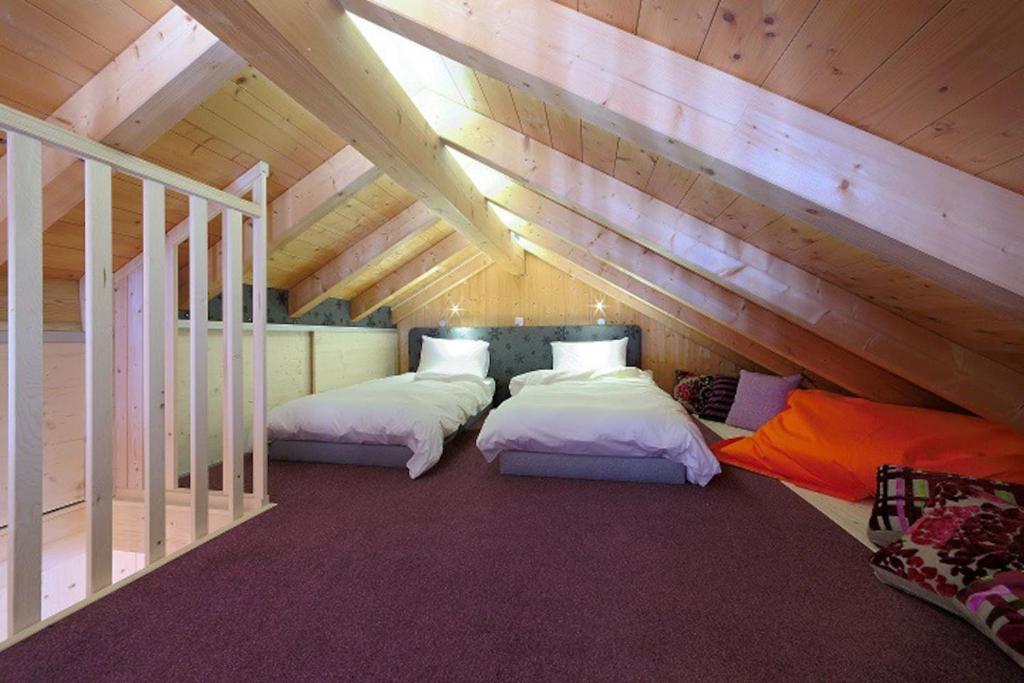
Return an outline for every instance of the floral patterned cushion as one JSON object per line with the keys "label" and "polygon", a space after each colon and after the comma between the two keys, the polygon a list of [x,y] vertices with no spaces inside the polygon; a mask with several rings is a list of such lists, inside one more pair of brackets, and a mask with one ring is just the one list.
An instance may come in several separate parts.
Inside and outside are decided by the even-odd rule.
{"label": "floral patterned cushion", "polygon": [[937,486],[945,482],[955,481],[979,488],[1010,503],[1024,506],[1024,485],[921,470],[895,465],[884,465],[878,468],[876,479],[876,496],[869,520],[868,538],[877,545],[884,546],[897,540],[920,518],[925,507],[933,497]]}
{"label": "floral patterned cushion", "polygon": [[1014,579],[1012,575],[1024,572],[1024,508],[1005,501],[978,487],[959,481],[947,481],[936,486],[932,501],[903,538],[878,551],[872,558],[873,571],[880,580],[940,606],[967,619],[992,639],[1024,667],[1024,615],[1018,612],[1024,604],[1014,592],[1024,590],[1024,584]]}
{"label": "floral patterned cushion", "polygon": [[989,578],[976,581],[958,596],[968,619],[1020,665],[1024,668],[1024,572],[1015,571],[997,573]]}
{"label": "floral patterned cushion", "polygon": [[713,377],[709,375],[698,375],[682,370],[675,370],[675,383],[673,389],[673,397],[692,414],[698,414],[703,408],[709,394]]}

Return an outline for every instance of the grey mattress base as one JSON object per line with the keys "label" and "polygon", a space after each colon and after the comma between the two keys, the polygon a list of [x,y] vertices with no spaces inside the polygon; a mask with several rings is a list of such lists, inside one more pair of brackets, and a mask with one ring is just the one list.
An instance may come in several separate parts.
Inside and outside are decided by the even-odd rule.
{"label": "grey mattress base", "polygon": [[277,440],[270,443],[268,451],[269,459],[277,461],[308,462],[333,464],[366,465],[386,467],[405,468],[413,453],[408,447],[401,445],[346,443],[339,443],[319,441],[289,440]]}
{"label": "grey mattress base", "polygon": [[602,456],[507,450],[498,455],[501,474],[512,475],[633,482],[645,483],[686,484],[685,466],[663,458],[652,458],[617,456]]}
{"label": "grey mattress base", "polygon": [[[270,442],[268,449],[269,460],[282,461],[374,466],[398,468],[405,468],[413,453],[407,446],[391,444],[373,444],[283,439]],[[490,405],[463,424],[460,428],[444,439],[444,444],[448,443],[476,422],[489,411]]]}

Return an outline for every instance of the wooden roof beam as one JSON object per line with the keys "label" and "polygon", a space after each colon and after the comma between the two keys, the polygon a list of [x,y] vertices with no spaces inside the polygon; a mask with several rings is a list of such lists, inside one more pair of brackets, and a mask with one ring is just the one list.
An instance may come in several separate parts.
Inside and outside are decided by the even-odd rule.
{"label": "wooden roof beam", "polygon": [[529,220],[546,205],[542,195],[563,203],[654,251],[891,372],[986,417],[1024,427],[1024,376],[865,300],[620,181],[498,123],[440,97],[427,95],[420,101],[445,143],[529,187],[533,192],[509,181],[485,193],[497,204]]}
{"label": "wooden roof beam", "polygon": [[[267,253],[269,257],[381,176],[381,171],[351,146],[346,146],[275,199],[268,207]],[[222,244],[218,242],[210,247],[208,256],[209,278],[209,297],[214,297],[222,291],[221,265],[222,261]],[[179,283],[182,292],[179,299],[184,305],[187,301],[188,269],[186,265],[179,272]],[[243,251],[243,271],[248,275],[252,264],[252,253],[248,243]]]}
{"label": "wooden roof beam", "polygon": [[1020,315],[1024,314],[1024,251],[1024,197],[822,114],[672,51],[547,0],[341,0],[344,7],[388,29],[515,86],[687,168],[714,177],[716,182],[793,216],[970,298]]}
{"label": "wooden roof beam", "polygon": [[289,314],[293,317],[299,317],[329,297],[360,273],[379,264],[389,254],[401,250],[439,220],[423,202],[415,203],[364,237],[317,271],[288,290]]}
{"label": "wooden roof beam", "polygon": [[383,306],[395,306],[402,303],[427,284],[473,256],[479,251],[459,233],[454,233],[440,241],[390,273],[352,299],[350,303],[350,313],[353,321],[359,321],[365,318]]}
{"label": "wooden roof beam", "polygon": [[476,275],[491,266],[493,262],[485,253],[478,252],[456,265],[436,279],[430,282],[392,309],[392,320],[396,324]]}
{"label": "wooden roof beam", "polygon": [[366,155],[375,165],[432,209],[435,213],[510,272],[523,273],[522,249],[512,242],[509,232],[438,138],[347,13],[333,0],[308,0],[302,3],[283,3],[272,0],[223,0],[215,3],[202,0],[181,0],[178,4],[189,11],[329,127]]}
{"label": "wooden roof beam", "polygon": [[689,337],[694,337],[697,342],[722,354],[731,354],[733,361],[753,362],[764,368],[780,375],[789,375],[806,372],[805,368],[778,354],[754,340],[683,304],[626,272],[610,266],[587,253],[551,235],[546,241],[547,247],[527,239],[523,239],[524,250],[563,272],[668,327]]}
{"label": "wooden roof beam", "polygon": [[[244,67],[245,61],[178,7],[170,11],[70,97],[46,120],[130,154],[139,154]],[[83,165],[79,159],[52,147],[44,146],[43,159],[44,201],[44,229],[54,224],[84,199]],[[0,201],[0,264],[6,263],[6,202]],[[6,191],[6,164],[0,163],[0,200]]]}
{"label": "wooden roof beam", "polygon": [[[535,195],[542,204],[542,211],[520,216],[525,220],[511,228],[530,241],[573,261],[604,278],[614,280],[613,269],[623,271],[676,301],[699,312],[797,365],[848,390],[871,399],[893,403],[930,406],[947,405],[928,392],[841,348],[657,254],[603,226],[556,203]],[[597,266],[592,258],[607,265]]]}

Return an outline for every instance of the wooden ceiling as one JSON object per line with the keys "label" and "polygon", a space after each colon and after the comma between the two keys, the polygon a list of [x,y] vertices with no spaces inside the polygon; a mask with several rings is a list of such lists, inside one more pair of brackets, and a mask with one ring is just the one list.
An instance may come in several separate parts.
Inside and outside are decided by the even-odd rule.
{"label": "wooden ceiling", "polygon": [[558,0],[565,5],[866,130],[1018,192],[1024,192],[1024,21],[1024,3],[1014,0],[724,0]]}
{"label": "wooden ceiling", "polygon": [[[444,78],[426,84],[430,89],[617,178],[866,299],[1014,369],[1024,370],[1024,321],[995,312],[789,216],[776,211],[569,114],[560,108],[421,47],[420,59],[435,59],[444,66],[430,71]],[[686,22],[686,17],[698,16],[702,39],[667,46],[719,67],[708,40],[725,50],[725,38],[715,33],[730,31],[732,53],[742,48],[774,61],[767,78],[785,63],[788,71],[815,74],[811,81],[821,80],[825,62],[853,69],[842,57],[849,50],[860,55],[842,29],[862,2],[721,2],[666,1],[622,2],[611,0],[607,2],[581,2],[580,10],[653,40],[655,35],[682,37],[653,27]],[[934,136],[935,158],[972,173],[982,150],[991,150],[993,139],[1008,141],[989,157],[1006,157],[1008,147],[1024,155],[1024,87],[1004,94],[1016,105],[1016,118],[985,108],[985,116],[971,116],[970,132],[962,132],[960,146],[940,142],[944,136]],[[751,30],[731,30],[751,23],[754,15],[761,27],[777,27],[785,21],[795,21],[786,49],[770,53],[754,50]],[[926,3],[902,2],[872,3],[861,30],[869,43],[883,15],[908,13]],[[1003,3],[1018,27],[1018,35],[1024,35],[1024,2]],[[933,105],[934,114],[917,113],[918,119],[934,116],[937,121],[956,121],[956,111]],[[809,24],[826,46],[808,46],[809,37],[798,47],[793,36],[804,36]],[[960,49],[960,57],[977,49],[977,39],[962,46],[951,37],[942,50]],[[894,46],[879,62],[900,62],[901,56]],[[740,77],[754,76],[734,62],[727,70]],[[837,102],[847,100],[835,93],[846,81],[837,77],[832,91]],[[1001,96],[993,98],[1001,110],[1013,110]],[[874,108],[893,108],[879,95]],[[967,124],[948,124],[948,130],[967,130]],[[965,149],[972,140],[979,149],[976,156]],[[900,100],[900,89],[893,87],[889,99]],[[806,8],[799,17],[791,13],[796,5]],[[643,34],[646,25],[662,33]],[[1015,73],[1019,81],[1024,74],[1024,66]],[[761,33],[758,41],[775,41]],[[902,43],[917,34],[909,30]],[[926,18],[915,31],[927,28]],[[956,160],[948,157],[956,147]],[[846,13],[834,10],[847,5]]]}
{"label": "wooden ceiling", "polygon": [[[562,0],[563,4],[1016,192],[1024,193],[1024,17],[1024,2],[1014,0]],[[993,311],[726,188],[499,81],[430,52],[430,89],[619,179],[922,326],[1013,369],[1024,372],[1024,321]],[[270,163],[269,195],[272,201],[347,144],[258,71],[248,66],[159,138],[142,156],[216,186],[226,186],[259,159]],[[0,7],[0,101],[45,118],[174,5],[164,0],[5,0]],[[273,287],[291,288],[413,203],[415,198],[385,175],[368,185],[270,257],[269,280]],[[82,211],[79,206],[44,234],[46,277],[76,279],[82,275]],[[115,188],[115,267],[126,263],[141,250],[140,186],[129,178],[118,178]],[[346,286],[342,295],[352,298],[453,232],[441,222]],[[168,202],[169,227],[186,217],[183,201]]]}

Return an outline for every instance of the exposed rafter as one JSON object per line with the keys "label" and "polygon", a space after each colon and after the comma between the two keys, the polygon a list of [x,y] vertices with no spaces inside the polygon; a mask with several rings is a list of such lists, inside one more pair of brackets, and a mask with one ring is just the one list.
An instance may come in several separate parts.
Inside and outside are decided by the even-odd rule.
{"label": "exposed rafter", "polygon": [[706,346],[713,347],[722,355],[730,352],[738,358],[752,361],[773,372],[784,376],[802,372],[804,368],[758,343],[647,284],[628,273],[610,266],[579,249],[550,235],[546,247],[527,239],[523,240],[525,250],[556,268],[670,328],[689,336]]}
{"label": "exposed rafter", "polygon": [[[128,153],[139,154],[246,65],[244,60],[179,8],[174,8],[70,97],[48,120]],[[53,147],[46,146],[43,155],[44,205],[44,230],[58,221],[82,201],[84,196],[82,161]],[[6,203],[0,200],[0,264],[6,263]],[[5,191],[6,164],[0,164],[0,198]]]}
{"label": "exposed rafter", "polygon": [[274,0],[226,0],[214,3],[201,0],[181,0],[181,4],[333,130],[353,144],[390,177],[417,196],[441,218],[514,274],[523,272],[522,251],[418,111],[410,99],[347,14],[334,0],[309,0],[303,3],[281,3]]}
{"label": "exposed rafter", "polygon": [[[321,219],[383,174],[354,148],[348,145],[300,180],[271,203],[267,235],[267,251],[268,257],[296,238]],[[211,298],[219,294],[222,288],[221,268],[222,260],[222,244],[218,242],[209,248],[209,294]],[[243,269],[246,274],[251,268],[251,248],[245,248],[243,256]],[[184,290],[188,282],[188,267],[180,269],[179,278],[180,287]],[[188,300],[183,291],[180,301],[184,302]]]}
{"label": "exposed rafter", "polygon": [[350,303],[350,313],[354,321],[359,321],[365,318],[381,307],[398,305],[428,283],[476,254],[478,250],[458,233],[454,233],[424,251],[387,275],[352,299]]}
{"label": "exposed rafter", "polygon": [[392,309],[392,320],[397,323],[481,272],[494,263],[487,255],[480,252],[469,257],[427,284]]}
{"label": "exposed rafter", "polygon": [[[942,403],[929,393],[751,302],[604,227],[597,223],[539,195],[531,193],[543,209],[519,216],[525,220],[512,228],[531,241],[581,264],[587,255],[629,274],[687,306],[691,307],[813,373],[862,396],[886,402],[932,406]],[[608,271],[595,269],[599,275]]]}
{"label": "exposed rafter", "polygon": [[[420,100],[446,143],[543,194],[565,204],[650,249],[862,357],[934,393],[991,418],[1019,425],[1024,424],[1024,376],[896,315],[624,183],[494,121],[435,95]],[[546,207],[538,195],[512,183],[502,183],[486,194],[496,203],[531,220]]]}
{"label": "exposed rafter", "polygon": [[[225,193],[241,196],[250,190],[260,175],[269,173],[268,166],[263,162],[257,162],[224,188]],[[190,227],[190,219],[186,217],[166,233],[166,243],[168,249],[179,245],[188,238]],[[129,274],[142,266],[143,254],[139,253],[130,261],[117,270],[114,275],[116,281],[121,280]],[[210,202],[207,213],[208,219],[212,221],[220,216],[222,212],[222,206]]]}
{"label": "exposed rafter", "polygon": [[359,273],[380,263],[387,255],[403,248],[438,220],[431,210],[421,202],[416,202],[347,249],[312,275],[303,280],[288,291],[289,311],[292,317],[300,316],[329,297]]}
{"label": "exposed rafter", "polygon": [[687,168],[713,176],[717,182],[787,213],[962,294],[1020,315],[1024,310],[1024,233],[1024,197],[942,164],[640,38],[546,0],[340,0],[345,7],[393,31],[540,97]]}

